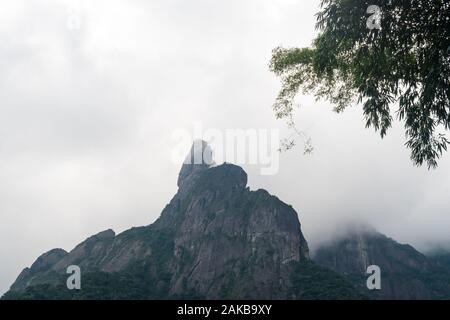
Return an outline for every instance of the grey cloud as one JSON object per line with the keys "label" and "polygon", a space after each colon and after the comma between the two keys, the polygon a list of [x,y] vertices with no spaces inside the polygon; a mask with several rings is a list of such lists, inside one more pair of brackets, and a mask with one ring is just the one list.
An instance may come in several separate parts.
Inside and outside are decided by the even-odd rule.
{"label": "grey cloud", "polygon": [[[2,4],[0,32],[0,218],[0,292],[5,292],[23,267],[29,266],[38,255],[52,248],[59,247],[69,250],[86,237],[110,227],[119,232],[133,226],[150,224],[175,192],[179,164],[171,163],[171,152],[175,145],[170,135],[177,129],[192,130],[193,122],[200,121],[206,128],[278,128],[288,135],[284,122],[275,120],[271,107],[280,83],[267,69],[271,51],[276,46],[308,46],[315,36],[314,17],[319,1],[268,0],[230,1],[103,1],[81,2],[81,30],[70,31],[66,27],[66,2],[50,1],[16,1]],[[412,167],[400,125],[395,127],[384,140],[370,130],[365,130],[360,108],[355,107],[340,115],[332,114],[330,106],[308,97],[300,97],[296,123],[312,137],[315,150],[313,155],[305,157],[299,148],[281,155],[280,172],[273,176],[261,176],[258,167],[246,165],[251,189],[264,188],[292,205],[299,213],[304,232],[313,247],[350,221],[366,221],[396,239],[426,249],[433,245],[450,243],[449,229],[450,223],[448,192],[450,185],[450,166],[447,154],[436,171]]]}

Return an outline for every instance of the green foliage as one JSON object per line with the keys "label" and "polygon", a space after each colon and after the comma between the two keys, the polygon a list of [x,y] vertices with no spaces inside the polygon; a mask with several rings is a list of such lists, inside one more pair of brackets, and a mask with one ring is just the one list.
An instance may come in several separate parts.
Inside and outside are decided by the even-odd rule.
{"label": "green foliage", "polygon": [[[427,163],[428,167],[435,167],[439,158],[446,149],[449,142],[440,130],[450,130],[450,54],[447,49],[450,43],[450,2],[442,0],[416,0],[412,1],[394,0],[363,1],[357,0],[322,0],[321,10],[317,15],[317,27],[320,31],[311,48],[275,48],[269,68],[282,79],[282,87],[274,105],[274,110],[278,118],[287,118],[292,115],[294,98],[300,89],[304,93],[313,93],[317,98],[330,101],[335,107],[335,111],[340,112],[354,102],[362,103],[367,127],[373,127],[384,137],[393,120],[391,108],[394,104],[399,104],[395,116],[404,123],[407,140],[406,146],[411,149],[411,158],[416,165]],[[376,4],[382,9],[381,28],[371,30],[365,25],[369,16],[366,12],[368,5]]]}
{"label": "green foliage", "polygon": [[327,269],[319,266],[312,262],[308,261],[305,261],[300,263],[292,263],[293,271],[294,269],[292,278],[293,286],[291,294],[297,299],[310,300],[362,300],[367,298],[362,292],[362,291],[352,286],[346,279]]}
{"label": "green foliage", "polygon": [[167,266],[166,265],[169,260],[172,257],[174,246],[173,238],[174,240],[173,230],[167,229],[158,228],[154,225],[143,227],[137,227],[126,231],[117,237],[122,241],[131,241],[135,240],[142,241],[151,249],[152,255],[152,261],[157,262],[157,265],[153,267],[155,267],[157,271],[162,270],[166,270]]}
{"label": "green foliage", "polygon": [[157,282],[142,273],[121,272],[117,273],[92,272],[83,276],[82,281],[82,290],[68,290],[65,284],[65,278],[61,277],[58,285],[42,284],[29,287],[23,292],[18,292],[10,291],[1,299],[10,300],[115,300],[119,299],[124,300],[136,300],[160,298],[168,297],[166,293],[158,289]]}
{"label": "green foliage", "polygon": [[[168,299],[205,299],[195,292],[187,290],[182,296],[170,295],[167,289],[170,278],[162,276],[155,278],[143,267],[116,273],[92,272],[82,276],[82,290],[68,290],[65,286],[65,277],[60,277],[58,285],[42,284],[29,287],[23,292],[10,291],[1,298],[5,300],[127,300]],[[364,295],[340,276],[311,262],[296,262],[291,264],[292,270],[292,286],[290,296],[294,299],[312,299],[316,300],[341,299],[366,299]],[[248,264],[242,264],[238,273],[229,272],[219,276],[220,280],[224,278],[228,281],[221,288],[221,299],[242,299],[235,289],[239,287],[239,283],[247,280],[252,275]]]}
{"label": "green foliage", "polygon": [[2,299],[13,300],[21,299],[44,300],[98,300],[131,299],[135,300],[150,299],[164,299],[169,298],[169,284],[171,277],[168,264],[173,255],[173,236],[170,231],[158,229],[152,226],[131,229],[118,236],[119,240],[124,242],[137,240],[144,241],[153,254],[146,260],[137,260],[125,270],[120,272],[110,273],[92,270],[82,275],[82,290],[68,290],[66,286],[67,275],[58,275],[51,279],[51,282],[45,278],[46,283],[33,285],[20,292],[10,291],[2,297]]}

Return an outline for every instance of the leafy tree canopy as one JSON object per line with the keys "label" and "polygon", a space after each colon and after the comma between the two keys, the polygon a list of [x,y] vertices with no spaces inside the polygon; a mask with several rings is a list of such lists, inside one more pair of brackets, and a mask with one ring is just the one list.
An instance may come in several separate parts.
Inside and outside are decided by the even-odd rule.
{"label": "leafy tree canopy", "polygon": [[437,161],[446,149],[449,143],[444,134],[450,129],[450,2],[446,0],[322,0],[320,11],[317,15],[317,28],[320,32],[310,48],[274,48],[270,69],[281,78],[282,87],[274,105],[274,110],[278,118],[288,118],[292,116],[294,99],[299,90],[305,93],[313,93],[317,98],[330,101],[335,107],[335,111],[340,112],[350,105],[356,103],[362,104],[366,127],[373,127],[384,137],[393,120],[393,115],[405,124],[406,146],[411,149],[411,158],[416,165],[427,164],[429,168],[437,166]]}

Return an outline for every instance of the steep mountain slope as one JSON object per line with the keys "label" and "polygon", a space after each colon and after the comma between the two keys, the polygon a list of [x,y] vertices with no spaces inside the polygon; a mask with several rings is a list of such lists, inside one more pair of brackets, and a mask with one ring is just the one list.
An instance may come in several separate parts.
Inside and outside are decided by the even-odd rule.
{"label": "steep mountain slope", "polygon": [[[207,163],[194,161],[183,165],[178,180],[179,190],[163,211],[159,219],[150,226],[134,228],[116,236],[112,230],[104,231],[86,240],[68,253],[61,250],[53,250],[39,258],[32,267],[23,271],[4,298],[9,299],[111,299],[215,298],[229,299],[330,299],[361,298],[360,294],[340,276],[310,262],[308,246],[302,234],[297,214],[293,208],[263,190],[251,191],[247,187],[247,174],[239,167],[227,163],[213,168]],[[78,265],[82,272],[82,289],[69,291],[65,286],[67,276],[65,272],[69,265]],[[202,159],[210,156],[209,147],[202,141],[200,147]],[[198,145],[194,145],[187,159],[192,159],[198,152]]]}
{"label": "steep mountain slope", "polygon": [[369,265],[378,265],[381,270],[381,290],[370,291],[370,297],[381,299],[450,299],[450,270],[439,265],[432,259],[422,254],[409,245],[400,244],[393,240],[370,228],[364,227],[351,230],[341,237],[317,249],[313,255],[313,260],[319,264],[343,275],[354,284],[362,288],[366,285],[366,280],[369,275],[365,273]]}

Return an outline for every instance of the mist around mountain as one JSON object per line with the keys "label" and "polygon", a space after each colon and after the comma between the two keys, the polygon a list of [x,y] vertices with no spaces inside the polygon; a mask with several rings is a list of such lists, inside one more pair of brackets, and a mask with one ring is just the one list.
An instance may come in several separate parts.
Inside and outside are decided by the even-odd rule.
{"label": "mist around mountain", "polygon": [[450,299],[450,255],[443,253],[439,255],[424,255],[408,244],[401,244],[368,226],[358,226],[349,229],[346,233],[319,247],[313,254],[313,261],[322,266],[339,273],[356,286],[361,288],[365,285],[367,277],[367,268],[372,265],[378,266],[381,271],[381,289],[368,291],[369,298],[376,299],[398,299],[402,300],[445,299]]}
{"label": "mist around mountain", "polygon": [[[247,175],[241,167],[226,163],[217,166],[211,161],[192,161],[200,144],[200,160],[210,159],[211,151],[205,142],[199,141],[196,149],[194,144],[181,169],[177,183],[179,190],[162,212],[160,217],[154,224],[130,229],[118,235],[112,230],[106,230],[85,240],[68,253],[62,249],[54,249],[40,256],[32,266],[22,271],[3,299],[328,299],[450,299],[450,257],[444,254],[427,257],[410,246],[400,244],[369,227],[356,227],[311,253],[302,232],[297,212],[289,205],[264,190],[251,191],[247,186]],[[381,268],[381,290],[370,290],[366,287],[367,267],[375,264]],[[78,266],[82,273],[81,290],[69,290],[66,285],[68,266]]]}
{"label": "mist around mountain", "polygon": [[[132,229],[117,235],[111,230],[104,231],[87,239],[70,252],[56,249],[44,254],[29,268],[24,269],[3,299],[359,299],[365,297],[340,275],[317,265],[310,260],[308,245],[303,235],[296,210],[264,190],[251,191],[247,186],[247,174],[240,167],[230,164],[216,166],[189,163],[182,165],[178,181],[179,190],[163,211],[159,219],[151,225]],[[82,272],[82,289],[69,291],[66,287],[66,268],[71,265],[79,266]],[[203,151],[207,150],[207,145],[201,141]],[[188,159],[195,153],[193,147]]]}

